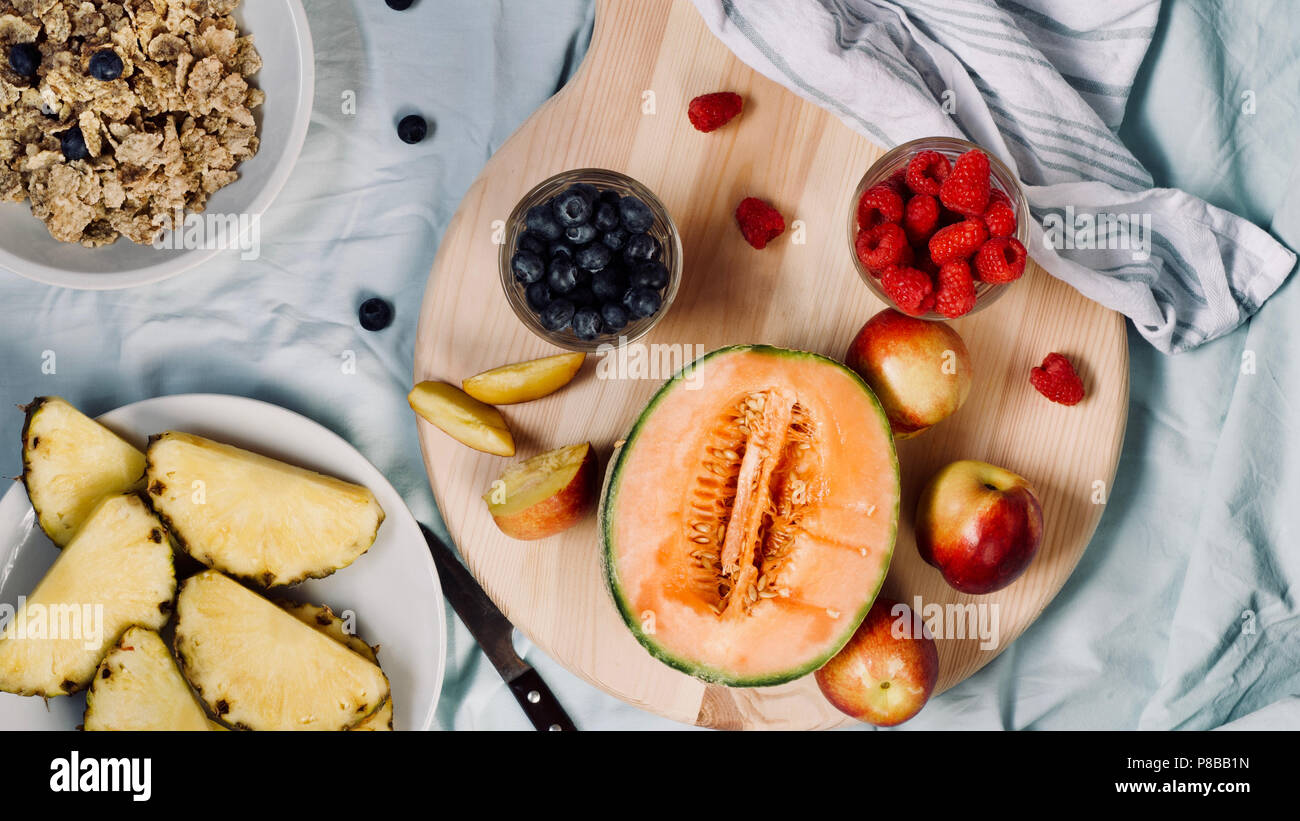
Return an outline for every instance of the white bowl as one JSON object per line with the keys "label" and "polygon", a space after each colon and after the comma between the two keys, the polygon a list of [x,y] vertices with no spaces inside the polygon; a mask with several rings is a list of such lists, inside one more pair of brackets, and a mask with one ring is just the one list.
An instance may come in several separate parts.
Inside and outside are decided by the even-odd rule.
{"label": "white bowl", "polygon": [[[260,149],[256,156],[238,166],[239,179],[210,197],[206,210],[208,214],[239,215],[254,218],[263,214],[285,184],[299,155],[309,125],[314,89],[314,53],[306,15],[300,0],[245,0],[236,12],[241,32],[252,34],[264,65],[252,81],[266,92],[266,103],[255,112],[260,124]],[[42,283],[82,289],[118,289],[156,282],[181,273],[221,253],[222,248],[173,250],[138,245],[124,238],[98,249],[53,240],[44,224],[30,214],[30,203],[0,203],[0,267]]]}

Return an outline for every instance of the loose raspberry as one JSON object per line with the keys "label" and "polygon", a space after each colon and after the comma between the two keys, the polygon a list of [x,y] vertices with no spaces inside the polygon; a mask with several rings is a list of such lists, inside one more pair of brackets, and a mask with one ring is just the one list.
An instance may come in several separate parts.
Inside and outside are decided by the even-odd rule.
{"label": "loose raspberry", "polygon": [[959,157],[940,188],[939,197],[944,206],[967,217],[979,217],[983,215],[987,207],[991,190],[989,161],[987,155],[977,149],[972,149]]}
{"label": "loose raspberry", "polygon": [[1071,406],[1080,402],[1085,394],[1082,381],[1071,362],[1062,354],[1054,352],[1047,355],[1041,366],[1031,369],[1030,382],[1037,391],[1050,400],[1057,403]]}
{"label": "loose raspberry", "polygon": [[688,105],[688,117],[692,125],[699,131],[708,133],[719,128],[741,113],[743,106],[743,98],[733,92],[717,92],[695,97]]}
{"label": "loose raspberry", "polygon": [[927,150],[919,152],[909,160],[906,172],[906,181],[908,186],[914,193],[938,196],[942,185],[952,169],[949,160],[942,154],[935,151]]}
{"label": "loose raspberry", "polygon": [[735,215],[743,235],[747,242],[756,249],[763,249],[773,239],[785,231],[785,221],[779,212],[769,204],[762,200],[754,197],[743,199],[737,209]]}
{"label": "loose raspberry", "polygon": [[939,270],[935,309],[945,317],[955,318],[968,314],[976,305],[976,291],[969,264],[964,260],[953,260],[943,265]]}
{"label": "loose raspberry", "polygon": [[1012,207],[1008,204],[999,201],[995,202],[991,202],[984,214],[983,218],[991,237],[1010,237],[1015,233],[1017,225],[1016,215]]}
{"label": "loose raspberry", "polygon": [[931,259],[939,266],[956,259],[968,259],[987,241],[987,231],[982,219],[969,219],[938,230],[930,239],[928,245]]}
{"label": "loose raspberry", "polygon": [[859,202],[857,216],[859,228],[870,229],[882,223],[898,223],[903,219],[904,206],[902,197],[893,189],[885,185],[876,185],[864,192]]}
{"label": "loose raspberry", "polygon": [[997,284],[1012,282],[1022,276],[1026,265],[1027,251],[1017,239],[1002,237],[988,240],[977,251],[974,262],[977,277],[983,282]]}
{"label": "loose raspberry", "polygon": [[892,223],[882,223],[866,231],[860,242],[854,243],[860,259],[872,271],[883,271],[890,266],[911,263],[911,250],[903,230],[899,225]]}
{"label": "loose raspberry", "polygon": [[881,274],[881,285],[886,294],[902,312],[916,316],[924,315],[934,304],[933,293],[933,285],[929,277],[922,272],[910,267],[898,265],[889,267]]}
{"label": "loose raspberry", "polygon": [[940,212],[937,200],[931,195],[918,194],[910,198],[906,203],[903,224],[909,241],[916,245],[924,245],[937,228]]}

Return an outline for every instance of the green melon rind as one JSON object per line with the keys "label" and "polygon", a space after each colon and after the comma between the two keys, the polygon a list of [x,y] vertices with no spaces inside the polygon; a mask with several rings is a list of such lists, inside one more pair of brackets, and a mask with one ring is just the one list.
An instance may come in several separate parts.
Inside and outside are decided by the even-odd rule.
{"label": "green melon rind", "polygon": [[638,417],[622,444],[615,449],[606,472],[598,510],[598,529],[602,542],[601,559],[607,588],[623,620],[641,645],[655,658],[671,667],[703,681],[733,687],[758,687],[779,685],[802,677],[822,667],[847,644],[869,612],[887,576],[896,543],[902,489],[896,494],[891,516],[888,554],[874,589],[841,638],[832,643],[828,651],[801,667],[766,677],[740,677],[725,671],[681,658],[667,651],[642,630],[640,618],[624,595],[616,573],[608,511],[618,492],[617,480],[626,454],[658,404],[696,368],[708,360],[721,355],[744,352],[813,360],[839,368],[852,378],[871,400],[879,424],[885,433],[896,485],[900,475],[897,453],[888,418],[875,394],[860,376],[841,362],[820,354],[759,344],[726,346],[706,354],[686,366],[661,386]]}

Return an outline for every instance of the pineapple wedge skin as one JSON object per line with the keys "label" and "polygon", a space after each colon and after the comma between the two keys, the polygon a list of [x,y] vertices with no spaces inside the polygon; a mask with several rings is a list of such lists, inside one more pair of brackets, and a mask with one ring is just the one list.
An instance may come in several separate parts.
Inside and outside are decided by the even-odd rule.
{"label": "pineapple wedge skin", "polygon": [[174,648],[182,673],[211,713],[229,727],[247,730],[345,730],[358,725],[380,709],[390,695],[389,681],[377,665],[232,579],[211,569],[184,580],[177,600]]}
{"label": "pineapple wedge skin", "polygon": [[60,396],[36,397],[26,406],[22,438],[23,482],[41,528],[57,546],[63,547],[104,497],[142,488],[145,469],[144,454],[93,419],[87,416]]}
{"label": "pineapple wedge skin", "polygon": [[[346,621],[325,605],[286,601],[279,603],[281,607],[304,623],[339,642],[378,666],[377,646],[372,647],[358,636],[346,630]],[[393,731],[393,707],[391,695],[375,713],[348,730],[352,731]]]}
{"label": "pineapple wedge skin", "polygon": [[373,545],[386,514],[368,488],[191,434],[168,432],[150,437],[146,455],[146,496],[180,549],[206,566],[264,588],[293,585],[310,578],[323,578],[350,565]]}
{"label": "pineapple wedge skin", "polygon": [[83,724],[85,731],[208,731],[217,727],[208,718],[203,707],[181,674],[168,646],[154,630],[137,626],[128,629],[100,665],[88,692]]}
{"label": "pineapple wedge skin", "polygon": [[370,645],[357,635],[347,631],[345,619],[335,614],[329,606],[291,601],[276,602],[284,610],[305,624],[334,639],[378,666],[377,648]]}
{"label": "pineapple wedge skin", "polygon": [[[102,659],[124,631],[135,624],[160,630],[171,615],[176,588],[172,549],[161,524],[138,495],[132,493],[105,498],[63,550],[0,637],[0,691],[47,697],[73,694],[90,684]],[[83,613],[80,637],[43,637],[36,634],[37,607],[51,622],[58,612],[71,631],[73,609]],[[86,629],[86,614],[99,609],[99,616],[89,616],[99,629]]]}

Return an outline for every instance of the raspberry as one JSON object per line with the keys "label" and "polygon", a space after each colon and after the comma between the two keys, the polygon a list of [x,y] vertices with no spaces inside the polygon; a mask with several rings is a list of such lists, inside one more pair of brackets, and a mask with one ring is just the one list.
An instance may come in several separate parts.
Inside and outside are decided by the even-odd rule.
{"label": "raspberry", "polygon": [[902,223],[910,242],[917,245],[923,245],[933,233],[937,227],[940,214],[938,202],[933,196],[919,194],[910,198],[907,202]]}
{"label": "raspberry", "polygon": [[753,248],[762,249],[773,239],[785,231],[785,221],[779,212],[769,204],[755,197],[750,197],[742,200],[735,213],[736,218],[745,239]]}
{"label": "raspberry", "polygon": [[988,240],[977,251],[974,262],[977,277],[983,282],[995,284],[1008,283],[1020,278],[1023,274],[1027,258],[1026,249],[1017,239],[1001,237]]}
{"label": "raspberry", "polygon": [[883,223],[859,233],[859,241],[854,244],[860,260],[871,270],[882,271],[891,266],[911,262],[911,249],[902,228],[895,223]]}
{"label": "raspberry", "polygon": [[941,229],[930,238],[928,245],[931,259],[939,266],[956,259],[967,259],[986,243],[987,231],[981,219],[968,219]]}
{"label": "raspberry", "polygon": [[968,217],[979,217],[983,215],[987,207],[991,190],[989,161],[987,155],[975,148],[959,157],[940,189],[939,196],[942,203],[951,210]]}
{"label": "raspberry", "polygon": [[950,173],[951,167],[949,160],[939,152],[927,150],[919,152],[910,159],[906,171],[906,183],[914,193],[939,196],[941,186]]}
{"label": "raspberry", "polygon": [[1031,369],[1030,382],[1036,390],[1051,401],[1065,405],[1075,405],[1083,399],[1085,394],[1082,381],[1071,362],[1062,354],[1054,352],[1047,355],[1041,366]]}
{"label": "raspberry", "polygon": [[867,263],[866,259],[868,251],[867,247],[869,231],[865,229],[859,229],[855,239],[855,253],[858,259],[861,263],[874,277],[879,278],[880,272],[874,269]]}
{"label": "raspberry", "polygon": [[1017,220],[1013,209],[1009,204],[999,201],[991,201],[983,217],[990,237],[1010,237],[1016,232]]}
{"label": "raspberry", "polygon": [[741,113],[743,106],[743,99],[737,94],[730,92],[718,92],[695,97],[688,105],[688,117],[692,125],[699,131],[708,133],[719,128]]}
{"label": "raspberry", "polygon": [[967,314],[975,307],[976,301],[975,286],[969,264],[964,260],[952,260],[939,269],[935,309],[946,318],[956,318]]}
{"label": "raspberry", "polygon": [[859,202],[857,216],[859,228],[870,229],[882,223],[899,223],[903,217],[904,207],[902,197],[893,189],[885,185],[876,185],[864,192]]}
{"label": "raspberry", "polygon": [[881,285],[886,294],[902,312],[916,316],[924,315],[934,304],[933,285],[929,277],[922,272],[908,266],[896,265],[888,268],[881,274]]}
{"label": "raspberry", "polygon": [[906,169],[902,169],[897,171],[887,179],[879,184],[892,190],[900,196],[900,198],[905,199],[911,194],[906,181]]}

